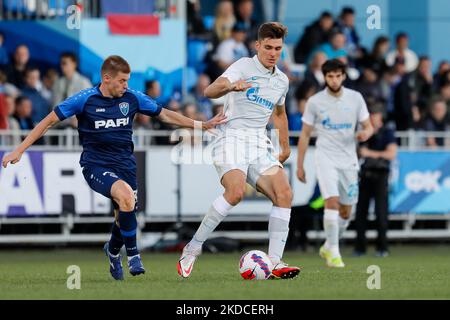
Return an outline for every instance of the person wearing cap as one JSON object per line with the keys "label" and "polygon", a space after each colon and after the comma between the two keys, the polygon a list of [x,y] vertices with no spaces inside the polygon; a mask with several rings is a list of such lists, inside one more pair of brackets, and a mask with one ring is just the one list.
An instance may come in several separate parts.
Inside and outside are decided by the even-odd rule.
{"label": "person wearing cap", "polygon": [[367,227],[369,205],[372,198],[375,202],[376,227],[378,234],[376,242],[376,256],[383,257],[388,256],[388,243],[387,239],[388,219],[388,181],[391,161],[395,159],[397,154],[397,145],[393,130],[384,125],[383,121],[384,107],[381,103],[376,103],[369,108],[370,116],[370,120],[374,129],[374,135],[368,140],[360,145],[359,150],[359,155],[362,162],[360,174],[359,195],[356,209],[355,228],[357,232],[354,255],[359,256],[366,254],[367,241],[365,235]]}

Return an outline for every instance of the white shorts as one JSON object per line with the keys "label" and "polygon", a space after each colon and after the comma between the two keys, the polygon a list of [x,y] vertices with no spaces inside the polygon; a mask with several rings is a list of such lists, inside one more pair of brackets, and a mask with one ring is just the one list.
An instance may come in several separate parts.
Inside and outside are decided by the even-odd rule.
{"label": "white shorts", "polygon": [[277,159],[274,148],[269,138],[246,137],[224,136],[215,141],[212,147],[212,157],[214,164],[219,176],[220,181],[227,172],[237,169],[241,171],[246,175],[248,183],[255,188],[258,180],[263,173],[269,169],[276,166],[283,168],[282,164]]}
{"label": "white shorts", "polygon": [[320,157],[316,157],[315,161],[316,167],[316,173],[321,193],[323,198],[327,199],[331,197],[338,197],[341,204],[346,205],[354,205],[358,202],[359,182],[359,170],[351,169],[341,169],[337,168],[327,159],[325,160]]}

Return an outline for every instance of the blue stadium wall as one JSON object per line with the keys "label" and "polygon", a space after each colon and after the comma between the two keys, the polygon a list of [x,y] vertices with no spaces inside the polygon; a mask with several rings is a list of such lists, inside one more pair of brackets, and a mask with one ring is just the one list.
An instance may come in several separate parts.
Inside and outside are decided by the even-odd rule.
{"label": "blue stadium wall", "polygon": [[166,101],[173,91],[181,91],[183,70],[186,63],[186,28],[183,21],[173,19],[160,21],[160,34],[156,36],[134,36],[112,35],[109,31],[106,19],[83,19],[80,30],[69,30],[64,20],[46,21],[6,21],[0,22],[0,30],[5,36],[5,47],[10,55],[17,45],[24,43],[29,46],[32,60],[45,68],[52,67],[59,69],[59,55],[65,51],[72,51],[78,54],[80,61],[79,70],[91,79],[93,83],[98,83],[100,79],[99,71],[103,60],[108,56],[114,54],[120,55],[129,61],[133,70],[129,86],[143,91],[145,80],[159,79],[162,84],[162,101]]}

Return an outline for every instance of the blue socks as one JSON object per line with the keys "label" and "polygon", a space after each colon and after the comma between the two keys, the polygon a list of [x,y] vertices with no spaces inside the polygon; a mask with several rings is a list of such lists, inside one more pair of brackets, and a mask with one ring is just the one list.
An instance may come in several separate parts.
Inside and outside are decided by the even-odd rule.
{"label": "blue socks", "polygon": [[124,244],[124,243],[120,229],[117,225],[114,221],[111,232],[111,237],[109,243],[109,250],[110,254],[115,256],[119,254],[121,248]]}
{"label": "blue socks", "polygon": [[119,215],[118,219],[120,227],[120,232],[122,236],[123,242],[125,245],[128,257],[134,256],[139,254],[137,247],[136,235],[137,225],[137,221],[135,211],[127,212],[119,211]]}

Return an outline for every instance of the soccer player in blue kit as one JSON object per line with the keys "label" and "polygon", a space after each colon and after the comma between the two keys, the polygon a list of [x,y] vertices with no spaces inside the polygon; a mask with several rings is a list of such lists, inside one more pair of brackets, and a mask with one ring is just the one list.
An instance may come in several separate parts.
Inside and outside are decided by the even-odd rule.
{"label": "soccer player in blue kit", "polygon": [[188,128],[197,128],[207,130],[225,122],[225,116],[220,114],[206,122],[195,121],[180,114],[163,108],[149,97],[128,87],[131,69],[126,60],[119,56],[110,56],[102,63],[101,72],[102,82],[95,87],[83,90],[62,102],[35,127],[21,144],[3,158],[2,165],[6,168],[9,163],[14,164],[19,161],[23,153],[51,127],[58,122],[75,115],[77,116],[80,142],[83,147],[80,163],[84,177],[91,188],[95,191],[113,200],[115,217],[110,241],[105,244],[104,249],[109,259],[111,276],[117,280],[123,280],[123,273],[120,250],[124,244],[127,254],[129,271],[133,276],[145,273],[136,242],[136,233],[137,225],[136,214],[137,193],[136,170],[136,161],[133,154],[134,146],[132,140],[132,122],[136,113],[141,113],[149,116],[158,117],[162,122]]}

